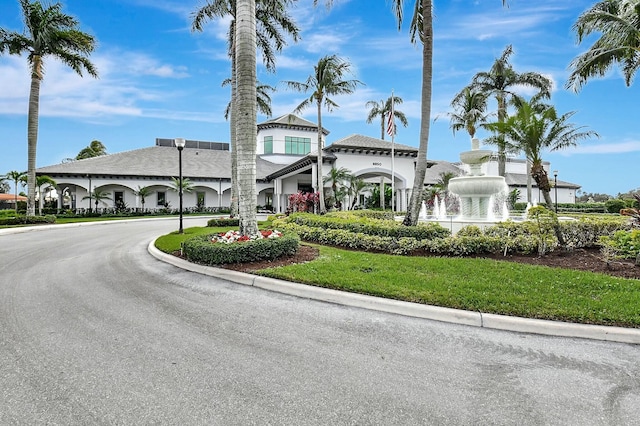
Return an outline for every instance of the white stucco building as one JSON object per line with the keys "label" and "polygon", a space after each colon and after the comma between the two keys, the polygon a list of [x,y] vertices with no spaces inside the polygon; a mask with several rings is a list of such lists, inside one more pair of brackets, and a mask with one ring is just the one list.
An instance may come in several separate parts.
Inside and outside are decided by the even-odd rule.
{"label": "white stucco building", "polygon": [[[171,139],[156,139],[156,146],[38,168],[37,175],[50,175],[56,182],[59,208],[90,209],[88,194],[97,187],[111,198],[97,206],[103,208],[122,203],[130,208],[150,208],[177,207],[179,202],[178,194],[173,189],[172,179],[179,176],[178,153]],[[256,171],[258,199],[258,206],[272,206],[274,211],[281,212],[286,211],[289,194],[316,191],[317,144],[318,126],[297,116],[289,114],[258,124]],[[406,210],[411,194],[418,149],[407,145],[356,134],[338,139],[325,146],[328,131],[323,128],[323,176],[327,175],[332,167],[349,169],[353,175],[374,183],[394,184],[396,210]],[[188,140],[182,153],[183,175],[193,183],[193,192],[183,194],[184,209],[192,208],[198,205],[209,208],[228,208],[230,204],[231,153],[227,143]],[[527,188],[526,161],[509,158],[505,179],[511,189],[520,189],[521,201],[526,201]],[[436,184],[442,172],[451,172],[458,175],[464,174],[463,165],[442,161],[430,161],[424,185]],[[575,194],[580,185],[558,181],[558,203],[575,202]],[[150,187],[152,194],[145,199],[144,207],[136,191],[142,187]],[[493,160],[485,166],[485,174],[497,174],[497,163]],[[534,200],[541,200],[534,182],[532,194]],[[555,201],[555,190],[550,194]]]}

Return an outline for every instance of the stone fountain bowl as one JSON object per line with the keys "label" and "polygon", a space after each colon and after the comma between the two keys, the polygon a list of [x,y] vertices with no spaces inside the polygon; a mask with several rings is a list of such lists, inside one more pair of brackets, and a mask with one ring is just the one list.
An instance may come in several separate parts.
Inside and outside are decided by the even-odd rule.
{"label": "stone fountain bowl", "polygon": [[448,187],[449,191],[458,195],[461,197],[488,197],[497,193],[501,192],[507,188],[504,177],[498,176],[465,176],[453,178],[449,181]]}
{"label": "stone fountain bowl", "polygon": [[482,164],[489,161],[492,154],[492,150],[481,150],[476,150],[466,151],[460,153],[460,160],[465,164],[473,165],[476,164]]}

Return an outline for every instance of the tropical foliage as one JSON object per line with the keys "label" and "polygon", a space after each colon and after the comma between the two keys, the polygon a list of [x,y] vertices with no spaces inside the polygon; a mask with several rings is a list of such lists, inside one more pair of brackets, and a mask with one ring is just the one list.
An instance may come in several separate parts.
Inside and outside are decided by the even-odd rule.
{"label": "tropical foliage", "polygon": [[636,0],[604,0],[597,3],[579,16],[573,28],[580,43],[593,34],[599,33],[600,37],[592,44],[588,51],[578,56],[571,62],[570,67],[572,71],[566,83],[566,87],[578,91],[592,77],[603,77],[615,65],[619,65],[625,78],[625,84],[629,86],[640,65],[640,2]]}
{"label": "tropical foliage", "polygon": [[93,140],[90,145],[82,149],[75,158],[75,160],[79,160],[83,159],[92,158],[105,155],[107,154],[106,148],[101,142],[97,140]]}
{"label": "tropical foliage", "polygon": [[89,61],[88,57],[95,47],[95,41],[94,37],[78,29],[79,22],[74,18],[62,12],[62,6],[59,2],[45,7],[40,1],[19,0],[22,10],[22,16],[25,26],[25,33],[10,32],[4,29],[0,29],[0,51],[8,50],[10,54],[21,55],[26,53],[31,75],[31,84],[29,97],[28,118],[28,150],[27,185],[28,190],[27,215],[35,215],[36,165],[36,158],[38,129],[40,84],[44,77],[44,61],[47,56],[52,56],[60,60],[80,75],[85,71],[90,75],[96,77],[97,71],[94,65]]}
{"label": "tropical foliage", "polygon": [[403,98],[396,96],[390,96],[387,100],[373,101],[368,101],[365,106],[369,109],[369,112],[366,121],[367,123],[371,123],[376,119],[380,118],[380,128],[381,134],[380,138],[384,141],[388,123],[388,118],[391,111],[393,110],[393,115],[405,128],[409,124],[405,114],[396,108],[396,105],[399,105],[403,103]]}
{"label": "tropical foliage", "polygon": [[305,82],[288,81],[284,82],[289,88],[299,92],[306,93],[310,92],[312,94],[295,108],[294,113],[298,113],[310,106],[316,106],[318,119],[317,156],[317,187],[319,191],[319,206],[320,214],[324,214],[326,210],[323,190],[322,155],[323,143],[322,110],[323,105],[329,113],[339,106],[330,96],[354,93],[358,85],[362,84],[358,79],[346,79],[347,75],[351,73],[350,64],[342,59],[335,55],[321,57],[315,66],[313,74],[309,75]]}

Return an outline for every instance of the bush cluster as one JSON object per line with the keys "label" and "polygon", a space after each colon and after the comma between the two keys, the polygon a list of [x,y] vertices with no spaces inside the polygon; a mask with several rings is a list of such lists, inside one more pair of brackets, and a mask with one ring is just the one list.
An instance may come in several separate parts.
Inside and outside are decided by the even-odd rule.
{"label": "bush cluster", "polygon": [[227,218],[214,218],[207,221],[207,227],[235,227],[239,226],[239,219]]}
{"label": "bush cluster", "polygon": [[636,259],[637,263],[640,259],[640,230],[636,229],[632,230],[620,230],[608,236],[601,237],[599,242],[604,250],[609,250],[613,253],[613,257],[627,259]]}
{"label": "bush cluster", "polygon": [[[309,214],[296,214],[276,220],[278,228],[297,233],[302,240],[321,244],[338,246],[357,250],[383,252],[394,254],[416,254],[425,253],[450,256],[463,256],[487,253],[544,253],[558,248],[558,242],[549,221],[502,222],[482,230],[476,226],[468,226],[459,231],[455,236],[451,236],[449,231],[434,223],[412,227],[406,227],[392,221],[369,219],[347,214],[318,216]],[[621,223],[620,218],[605,218],[591,219],[587,218],[573,221],[560,221],[560,228],[569,248],[599,247],[601,237],[610,236],[622,229],[630,229],[630,225]]]}
{"label": "bush cluster", "polygon": [[351,212],[336,212],[321,216],[305,213],[299,213],[293,214],[284,219],[285,222],[325,229],[344,230],[349,232],[375,236],[399,238],[409,237],[419,240],[438,238],[442,238],[450,235],[450,231],[436,223],[429,223],[411,227],[405,226],[392,220],[371,219]]}
{"label": "bush cluster", "polygon": [[27,224],[50,224],[55,223],[57,217],[53,215],[39,216],[25,216],[19,215],[12,217],[6,217],[0,218],[0,226],[26,225]]}
{"label": "bush cluster", "polygon": [[212,243],[211,240],[214,234],[196,236],[185,241],[182,247],[182,251],[185,258],[192,262],[207,265],[218,265],[236,263],[243,263],[264,260],[272,260],[287,255],[292,255],[297,251],[299,244],[299,238],[296,234],[290,233],[284,233],[280,238],[268,238],[228,244],[222,243]]}

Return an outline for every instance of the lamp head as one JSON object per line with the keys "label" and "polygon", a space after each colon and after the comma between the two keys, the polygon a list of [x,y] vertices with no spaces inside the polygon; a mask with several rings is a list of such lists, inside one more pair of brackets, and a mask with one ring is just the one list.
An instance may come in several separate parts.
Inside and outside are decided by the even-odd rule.
{"label": "lamp head", "polygon": [[557,177],[558,173],[558,170],[555,170],[553,171],[554,177]]}
{"label": "lamp head", "polygon": [[186,140],[183,138],[175,138],[174,141],[175,146],[180,150],[184,148],[186,144]]}

